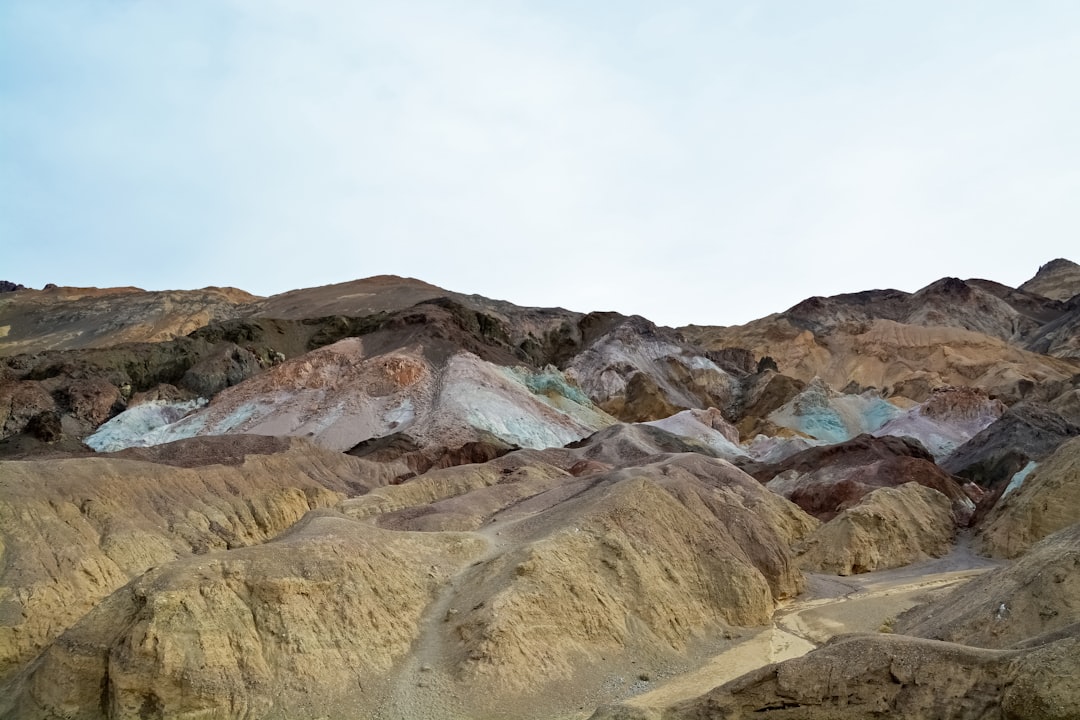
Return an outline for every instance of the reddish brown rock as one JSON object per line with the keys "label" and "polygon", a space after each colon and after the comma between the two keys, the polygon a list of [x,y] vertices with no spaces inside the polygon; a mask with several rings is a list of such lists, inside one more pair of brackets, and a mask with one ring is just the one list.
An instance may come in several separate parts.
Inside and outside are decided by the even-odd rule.
{"label": "reddish brown rock", "polygon": [[876,438],[865,434],[846,442],[824,447],[810,448],[776,464],[748,468],[749,472],[768,487],[794,502],[807,512],[826,522],[846,508],[851,507],[872,490],[884,487],[895,487],[912,482],[937,490],[949,498],[957,524],[966,525],[975,506],[955,480],[934,464],[932,457],[920,444],[907,438],[891,437]]}
{"label": "reddish brown rock", "polygon": [[50,393],[37,382],[33,381],[10,382],[12,381],[0,382],[0,437],[7,437],[22,432],[33,418],[42,413],[55,410],[57,405]]}

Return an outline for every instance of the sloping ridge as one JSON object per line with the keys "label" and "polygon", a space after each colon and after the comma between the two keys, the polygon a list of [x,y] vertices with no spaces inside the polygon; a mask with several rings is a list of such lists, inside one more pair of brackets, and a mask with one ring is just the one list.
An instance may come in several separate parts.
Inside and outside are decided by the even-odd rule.
{"label": "sloping ridge", "polygon": [[1064,301],[1080,294],[1080,265],[1066,259],[1059,258],[1042,265],[1035,276],[1021,285],[1019,289],[1041,295],[1050,298]]}
{"label": "sloping ridge", "polygon": [[[663,720],[732,720],[765,716],[787,720],[856,720],[870,717],[945,718],[952,720],[1017,720],[1024,718],[1063,720],[1080,717],[1080,609],[1079,605],[1080,524],[1045,539],[1016,563],[987,573],[943,597],[901,616],[896,629],[915,634],[960,640],[967,644],[907,635],[881,634],[843,635],[800,658],[762,667],[693,699],[673,704],[662,711]],[[592,720],[655,720],[660,715],[623,706],[597,710]]]}

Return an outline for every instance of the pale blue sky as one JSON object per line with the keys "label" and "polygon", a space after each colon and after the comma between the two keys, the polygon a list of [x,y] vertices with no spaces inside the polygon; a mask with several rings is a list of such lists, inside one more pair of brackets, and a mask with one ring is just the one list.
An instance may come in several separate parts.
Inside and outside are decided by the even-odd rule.
{"label": "pale blue sky", "polygon": [[120,1],[5,0],[0,6],[0,277],[28,285],[136,285],[150,289],[235,285],[260,295],[389,272],[524,304],[635,312],[665,324],[745,322],[812,296],[887,286],[911,291],[941,276],[984,277],[1017,285],[1054,257],[1080,258],[1080,2],[512,2],[393,2],[250,0]]}

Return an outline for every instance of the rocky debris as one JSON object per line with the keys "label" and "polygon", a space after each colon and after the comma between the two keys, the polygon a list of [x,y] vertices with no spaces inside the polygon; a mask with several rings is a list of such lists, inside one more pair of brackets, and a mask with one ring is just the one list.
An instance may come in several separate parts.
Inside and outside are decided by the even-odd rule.
{"label": "rocky debris", "polygon": [[843,510],[832,519],[818,528],[794,548],[800,565],[805,570],[841,575],[849,575],[904,566],[918,561],[945,555],[951,547],[955,530],[949,499],[938,491],[910,482],[895,488],[881,488],[868,493],[853,506]]}
{"label": "rocky debris", "polygon": [[1051,636],[1056,633],[1077,634],[1080,618],[1080,523],[1076,523],[1043,539],[1013,562],[978,577],[958,589],[907,612],[896,621],[896,632],[990,648],[1004,648],[1026,643],[1038,636]]}
{"label": "rocky debris", "polygon": [[745,465],[746,470],[774,491],[793,501],[810,514],[824,521],[829,521],[846,508],[852,507],[866,494],[878,488],[899,486],[909,482],[914,482],[942,493],[950,500],[956,522],[963,527],[970,518],[975,506],[954,479],[935,465],[933,458],[918,442],[907,438],[861,435],[849,441],[829,446],[811,448],[770,465]]}
{"label": "rocky debris", "polygon": [[1000,400],[992,399],[983,391],[976,388],[948,386],[934,389],[927,400],[911,408],[889,421],[872,433],[878,436],[892,435],[910,437],[919,441],[939,461],[951,454],[960,446],[1001,417],[1007,408]]}
{"label": "rocky debris", "polygon": [[1080,522],[1080,437],[1066,442],[1047,458],[1041,462],[1015,487],[1001,497],[979,526],[974,547],[981,553],[997,557],[1014,558],[1026,552],[1035,542],[1065,527]]}
{"label": "rocky debris", "polygon": [[57,409],[72,419],[81,423],[87,428],[95,428],[122,410],[126,403],[119,388],[102,378],[91,377],[84,379],[58,378],[41,381],[41,386],[49,391],[57,403]]}
{"label": "rocky debris", "polygon": [[1066,301],[1080,293],[1080,266],[1070,260],[1058,258],[1041,266],[1033,278],[1020,285],[1019,289],[1053,299]]}
{"label": "rocky debris", "polygon": [[1031,461],[1041,461],[1067,440],[1080,434],[1080,426],[1069,422],[1047,407],[1034,403],[1024,403],[1012,407],[997,420],[961,446],[940,464],[944,470],[974,482],[990,490],[1001,490],[1015,474]]}
{"label": "rocky debris", "polygon": [[179,384],[196,395],[208,398],[227,388],[238,384],[262,371],[269,364],[250,350],[236,346],[219,346],[190,367],[180,379]]}
{"label": "rocky debris", "polygon": [[8,437],[23,432],[33,419],[44,413],[54,413],[58,407],[52,395],[39,383],[30,381],[10,381],[0,382],[0,437]]}
{"label": "rocky debris", "polygon": [[312,508],[334,505],[346,496],[389,481],[391,469],[320,449],[302,440],[222,437],[197,439],[117,456],[31,461],[4,461],[0,475],[0,547],[5,555],[0,577],[0,677],[7,675],[110,593],[153,566],[184,556],[261,543],[290,527]]}
{"label": "rocky debris", "polygon": [[0,293],[13,292],[26,289],[27,288],[23,285],[4,280],[0,280]]}
{"label": "rocky debris", "polygon": [[900,415],[901,411],[894,405],[884,400],[871,391],[856,395],[837,393],[819,378],[814,378],[804,389],[785,404],[768,415],[768,420],[775,425],[787,428],[825,443],[840,443],[860,434],[877,430],[890,420]]}
{"label": "rocky debris", "polygon": [[128,403],[128,409],[144,404],[151,403],[173,403],[182,402],[194,399],[192,392],[187,390],[183,390],[167,383],[161,383],[147,390],[132,393]]}

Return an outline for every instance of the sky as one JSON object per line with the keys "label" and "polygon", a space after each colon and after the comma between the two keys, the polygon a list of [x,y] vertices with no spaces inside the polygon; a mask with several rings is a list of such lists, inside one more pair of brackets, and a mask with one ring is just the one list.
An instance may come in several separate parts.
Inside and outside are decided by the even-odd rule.
{"label": "sky", "polygon": [[1080,261],[1080,4],[1071,0],[677,2],[254,0],[4,0],[0,5],[0,278],[39,288],[45,284],[185,289],[224,284],[264,295],[381,274],[415,277],[451,290],[532,305],[641,314],[663,325],[736,324],[785,309],[810,296],[888,287],[912,291],[944,276],[989,278],[1015,287],[1057,256]]}

